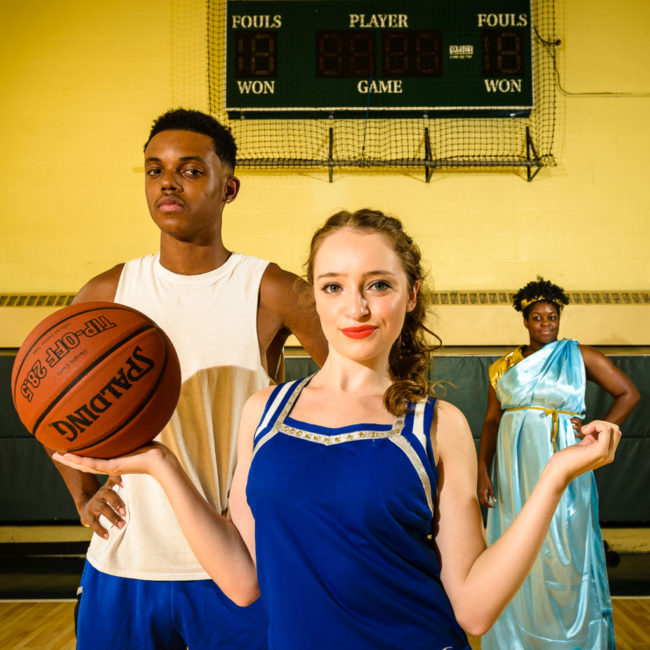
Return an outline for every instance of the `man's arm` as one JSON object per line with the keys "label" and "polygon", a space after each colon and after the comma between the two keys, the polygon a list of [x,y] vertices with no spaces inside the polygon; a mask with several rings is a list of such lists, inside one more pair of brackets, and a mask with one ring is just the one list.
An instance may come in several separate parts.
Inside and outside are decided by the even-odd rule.
{"label": "man's arm", "polygon": [[[102,487],[94,475],[85,473],[53,461],[56,468],[63,478],[76,506],[81,522],[84,526],[92,528],[95,533],[104,538],[108,538],[108,532],[99,524],[99,519],[102,514],[116,526],[121,527],[125,524],[120,514],[125,515],[125,506],[122,500],[112,488],[116,483],[120,484],[120,477],[110,477]],[[84,285],[73,300],[73,304],[84,302],[99,301],[113,302],[123,265],[120,264],[97,276]],[[50,458],[56,450],[44,447]]]}
{"label": "man's arm", "polygon": [[266,269],[261,281],[258,314],[258,336],[262,358],[266,361],[269,374],[274,377],[284,343],[290,334],[295,335],[303,347],[320,367],[327,357],[328,347],[315,308],[312,290],[309,284],[294,274],[284,270],[272,262]]}
{"label": "man's arm", "polygon": [[101,301],[114,302],[115,295],[124,264],[119,264],[96,276],[86,283],[79,291],[73,300],[72,304],[95,301]]}
{"label": "man's arm", "polygon": [[255,522],[246,498],[246,485],[253,452],[253,437],[267,401],[272,393],[272,387],[251,395],[243,407],[238,436],[238,456],[230,493],[230,517],[222,515],[208,503],[185,472],[174,454],[162,444],[154,443],[125,456],[111,459],[96,459],[68,454],[61,457],[62,462],[89,472],[108,474],[146,474],[158,481],[166,495],[189,545],[202,566],[228,597],[241,607],[250,604],[259,594],[256,571],[255,548]]}

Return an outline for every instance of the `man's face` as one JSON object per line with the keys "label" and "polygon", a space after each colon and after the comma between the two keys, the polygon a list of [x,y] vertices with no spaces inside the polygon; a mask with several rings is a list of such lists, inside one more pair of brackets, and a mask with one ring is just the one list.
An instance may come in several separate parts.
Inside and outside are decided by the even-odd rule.
{"label": "man's face", "polygon": [[218,158],[214,150],[212,139],[205,135],[185,130],[165,130],[154,136],[145,148],[145,193],[151,216],[162,232],[179,240],[200,244],[208,244],[215,235],[220,235],[222,210],[225,203],[235,199],[240,183],[232,174],[232,170]]}

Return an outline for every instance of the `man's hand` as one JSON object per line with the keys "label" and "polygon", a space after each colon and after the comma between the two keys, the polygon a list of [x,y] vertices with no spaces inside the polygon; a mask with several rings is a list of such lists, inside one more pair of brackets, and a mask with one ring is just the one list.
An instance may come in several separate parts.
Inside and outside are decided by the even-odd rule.
{"label": "man's hand", "polygon": [[53,452],[52,459],[58,464],[87,474],[102,474],[108,476],[107,482],[86,500],[82,499],[77,501],[77,508],[83,525],[89,527],[97,534],[106,540],[109,533],[99,524],[102,515],[118,528],[123,528],[125,524],[126,507],[119,495],[112,488],[116,485],[122,486],[121,475],[126,474],[148,474],[155,478],[157,471],[178,463],[175,456],[163,445],[155,441],[124,456],[107,459],[101,459],[75,455],[71,453]]}
{"label": "man's hand", "polygon": [[79,505],[78,509],[82,525],[90,528],[99,536],[105,539],[109,538],[108,531],[99,523],[102,515],[118,528],[123,528],[126,522],[123,518],[126,514],[125,504],[113,488],[114,485],[122,486],[121,476],[109,476],[104,485],[100,486],[96,493],[89,498],[85,503]]}

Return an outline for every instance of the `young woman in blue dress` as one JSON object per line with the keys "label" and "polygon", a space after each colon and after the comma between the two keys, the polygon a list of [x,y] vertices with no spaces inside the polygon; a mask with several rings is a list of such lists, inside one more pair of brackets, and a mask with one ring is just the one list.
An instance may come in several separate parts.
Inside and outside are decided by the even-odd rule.
{"label": "young woman in blue dress", "polygon": [[[522,313],[530,343],[519,347],[490,366],[487,410],[482,432],[478,466],[478,500],[488,508],[487,540],[490,545],[502,535],[530,496],[546,464],[555,452],[574,445],[584,416],[586,379],[594,381],[614,398],[603,419],[620,425],[639,399],[639,393],[628,377],[600,352],[569,339],[558,339],[561,310],[569,299],[561,288],[541,277],[520,289],[514,296],[514,308]],[[593,472],[586,472],[572,481],[563,495],[550,523],[540,554],[524,584],[482,641],[483,650],[530,650],[561,647],[605,649],[615,648],[611,605],[603,544],[598,523],[598,497]]]}
{"label": "young woman in blue dress", "polygon": [[418,249],[397,220],[376,211],[338,212],[313,236],[307,271],[321,323],[329,345],[329,357],[313,377],[268,388],[250,398],[241,415],[238,457],[227,517],[213,510],[188,480],[172,452],[157,443],[131,456],[108,461],[61,455],[56,459],[86,471],[111,474],[148,473],[162,484],[193,550],[207,571],[236,604],[245,605],[261,595],[269,613],[269,647],[273,650],[469,648],[465,633],[481,635],[491,626],[530,571],[563,490],[577,475],[612,461],[620,435],[617,425],[596,421],[582,427],[581,442],[552,455],[529,499],[509,529],[490,548],[486,544],[476,490],[476,452],[466,420],[451,404],[432,398],[426,378],[430,352],[425,324],[428,303]]}

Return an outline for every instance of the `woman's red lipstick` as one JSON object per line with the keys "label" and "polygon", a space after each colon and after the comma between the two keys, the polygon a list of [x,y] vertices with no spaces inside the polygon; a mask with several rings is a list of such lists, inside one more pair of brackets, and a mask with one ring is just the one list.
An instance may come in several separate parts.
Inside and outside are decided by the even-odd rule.
{"label": "woman's red lipstick", "polygon": [[358,339],[367,337],[371,335],[377,328],[377,327],[369,325],[365,325],[363,326],[352,327],[346,328],[342,328],[341,331],[344,335],[350,338]]}

